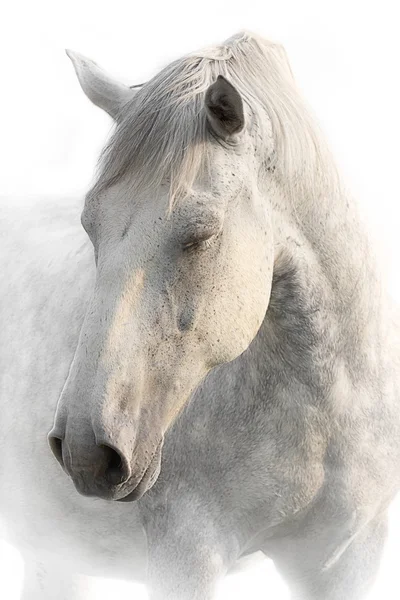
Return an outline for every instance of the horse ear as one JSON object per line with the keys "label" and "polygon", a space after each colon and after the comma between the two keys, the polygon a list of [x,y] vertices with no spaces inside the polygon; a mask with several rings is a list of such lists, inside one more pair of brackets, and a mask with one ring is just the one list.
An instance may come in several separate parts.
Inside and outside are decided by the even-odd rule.
{"label": "horse ear", "polygon": [[244,127],[245,122],[244,115],[243,102],[239,93],[233,85],[228,81],[223,76],[219,75],[216,81],[208,88],[205,98],[205,105],[207,117],[210,125],[216,134],[220,137],[225,138],[233,136],[239,133]]}
{"label": "horse ear", "polygon": [[67,55],[71,60],[75,69],[79,82],[84,92],[93,103],[107,112],[113,119],[117,118],[123,105],[127,103],[135,94],[137,90],[129,87],[116,81],[98,66],[95,62],[80,54],[70,50],[66,50]]}

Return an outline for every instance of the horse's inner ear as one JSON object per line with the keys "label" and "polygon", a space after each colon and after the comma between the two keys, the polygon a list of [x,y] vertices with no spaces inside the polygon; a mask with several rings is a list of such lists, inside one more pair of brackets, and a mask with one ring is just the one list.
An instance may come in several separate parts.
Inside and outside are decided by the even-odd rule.
{"label": "horse's inner ear", "polygon": [[205,98],[205,104],[208,120],[212,128],[217,135],[223,138],[234,136],[240,132],[244,127],[245,122],[244,117],[243,102],[239,93],[233,85],[220,75],[215,82],[208,88]]}

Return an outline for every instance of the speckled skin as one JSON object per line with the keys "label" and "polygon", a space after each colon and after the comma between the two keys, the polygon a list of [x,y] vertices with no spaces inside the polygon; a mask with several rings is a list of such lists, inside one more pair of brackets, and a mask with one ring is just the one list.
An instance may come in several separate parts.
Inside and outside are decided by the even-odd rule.
{"label": "speckled skin", "polygon": [[[96,254],[79,224],[79,204],[68,201],[4,204],[2,330],[3,376],[1,404],[0,512],[6,538],[20,548],[29,565],[23,598],[31,600],[90,598],[85,575],[119,576],[147,582],[152,600],[210,600],[218,580],[243,556],[260,550],[272,558],[298,600],[357,600],[364,597],[374,579],[386,533],[386,511],[400,484],[399,331],[353,201],[337,188],[305,185],[290,195],[277,170],[259,162],[256,133],[247,108],[240,114],[236,96],[228,108],[234,110],[235,127],[225,129],[220,110],[207,117],[216,137],[209,137],[210,172],[197,178],[188,196],[168,211],[167,184],[157,192],[132,198],[127,177],[107,187],[101,194],[88,196],[82,219]],[[110,485],[100,473],[103,459],[95,443],[101,439],[126,457],[130,476],[120,485]],[[53,434],[64,440],[60,457],[69,479],[51,455],[46,438],[54,420]],[[112,114],[112,81],[107,78],[107,93],[99,104]],[[162,459],[141,484],[161,439]],[[141,486],[136,503],[111,502],[133,494]],[[99,92],[97,68],[91,72]],[[53,574],[61,571],[63,584]]]}

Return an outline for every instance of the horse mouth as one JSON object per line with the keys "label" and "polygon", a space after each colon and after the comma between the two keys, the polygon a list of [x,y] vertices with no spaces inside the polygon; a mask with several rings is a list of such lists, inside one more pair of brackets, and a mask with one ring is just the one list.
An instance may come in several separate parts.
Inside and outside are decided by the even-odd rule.
{"label": "horse mouth", "polygon": [[146,492],[150,490],[157,480],[161,469],[161,458],[163,441],[160,441],[154,454],[147,468],[139,482],[134,489],[125,496],[117,499],[114,501],[121,502],[132,502],[141,498]]}

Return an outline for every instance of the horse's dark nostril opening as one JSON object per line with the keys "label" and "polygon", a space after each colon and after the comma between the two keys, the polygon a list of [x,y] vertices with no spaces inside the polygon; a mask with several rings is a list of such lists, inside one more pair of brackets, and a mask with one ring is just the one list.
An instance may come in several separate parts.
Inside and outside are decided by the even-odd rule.
{"label": "horse's dark nostril opening", "polygon": [[[71,476],[76,478],[79,474],[88,480],[91,478],[96,481],[96,485],[105,486],[114,486],[119,485],[127,481],[130,476],[130,472],[128,462],[120,452],[106,444],[99,444],[88,449],[87,453],[77,454],[76,453],[74,463],[69,466],[68,471]],[[55,457],[62,467],[65,469],[63,458],[63,439],[55,435],[49,435],[48,439],[50,447]]]}
{"label": "horse's dark nostril opening", "polygon": [[62,452],[62,439],[58,437],[54,436],[50,436],[49,441],[50,447],[53,453],[60,464],[64,467]]}
{"label": "horse's dark nostril opening", "polygon": [[126,481],[129,476],[128,469],[126,465],[124,460],[118,452],[110,447],[105,445],[100,446],[106,451],[107,455],[107,467],[105,473],[107,480],[113,485],[117,485],[122,483]]}

